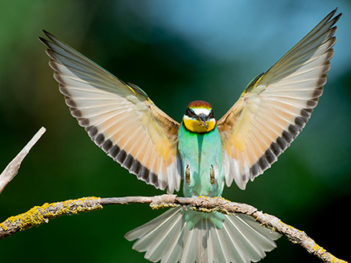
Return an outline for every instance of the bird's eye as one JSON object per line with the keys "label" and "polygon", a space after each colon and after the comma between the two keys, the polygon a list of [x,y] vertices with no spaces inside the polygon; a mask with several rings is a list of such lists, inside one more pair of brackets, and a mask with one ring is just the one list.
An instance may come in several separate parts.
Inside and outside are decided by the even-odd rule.
{"label": "bird's eye", "polygon": [[190,117],[194,117],[195,115],[193,111],[191,109],[187,108],[186,112],[186,116],[187,115]]}

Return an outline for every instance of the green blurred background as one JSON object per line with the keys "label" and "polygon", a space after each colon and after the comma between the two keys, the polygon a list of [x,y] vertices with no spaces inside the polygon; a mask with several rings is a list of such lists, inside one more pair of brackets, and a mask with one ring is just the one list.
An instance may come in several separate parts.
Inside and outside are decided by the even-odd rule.
{"label": "green blurred background", "polygon": [[[234,103],[245,86],[251,79],[267,69],[335,7],[345,14],[338,23],[337,40],[332,66],[323,96],[307,127],[276,164],[242,191],[234,185],[225,191],[224,196],[230,200],[248,203],[268,213],[274,214],[287,223],[304,230],[322,246],[341,258],[350,259],[348,240],[351,234],[347,212],[350,207],[351,161],[350,157],[351,143],[349,138],[351,106],[350,1],[259,1],[190,1],[184,0],[130,1],[0,1],[0,106],[1,138],[0,159],[1,167],[5,167],[37,130],[42,126],[47,127],[47,132],[24,161],[17,177],[11,182],[0,196],[0,221],[40,204],[94,195],[103,197],[162,194],[163,193],[130,175],[92,143],[87,135],[71,116],[53,78],[43,46],[38,40],[42,28],[46,29],[125,81],[135,83],[145,90],[157,105],[179,122],[187,104],[194,99],[205,99],[213,104],[218,119]],[[48,224],[20,233],[0,241],[0,262],[144,262],[143,255],[131,249],[132,244],[122,237],[126,232],[148,221],[164,211],[153,211],[146,205],[109,206],[100,211],[74,216],[66,216],[52,221]],[[281,238],[276,249],[261,262],[321,262],[301,248]]]}

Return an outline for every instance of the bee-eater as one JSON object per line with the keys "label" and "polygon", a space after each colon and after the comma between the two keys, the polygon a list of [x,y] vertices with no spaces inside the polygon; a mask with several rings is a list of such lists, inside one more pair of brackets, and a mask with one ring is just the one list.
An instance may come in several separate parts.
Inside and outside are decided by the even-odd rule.
{"label": "bee-eater", "polygon": [[[335,40],[336,23],[341,15],[334,10],[329,14],[309,33],[275,64],[269,70],[255,78],[246,88],[239,99],[225,115],[217,121],[211,105],[203,101],[193,101],[188,106],[180,124],[159,109],[142,89],[135,85],[123,82],[78,52],[45,31],[47,39],[39,38],[47,47],[47,53],[50,58],[49,64],[54,71],[54,76],[72,114],[85,129],[93,141],[111,157],[139,179],[160,189],[168,188],[168,192],[179,191],[181,179],[183,179],[183,192],[186,197],[200,196],[221,197],[225,183],[229,187],[234,180],[240,189],[245,189],[248,179],[252,180],[269,168],[300,132],[308,120],[322,93],[333,52]],[[183,208],[172,208],[160,216],[125,235],[128,240],[137,240],[133,247],[138,251],[146,251],[145,258],[154,262],[244,262],[257,261],[264,257],[266,252],[273,249],[279,234],[258,224],[251,217],[240,214],[225,215],[215,212],[207,213],[194,211]]]}

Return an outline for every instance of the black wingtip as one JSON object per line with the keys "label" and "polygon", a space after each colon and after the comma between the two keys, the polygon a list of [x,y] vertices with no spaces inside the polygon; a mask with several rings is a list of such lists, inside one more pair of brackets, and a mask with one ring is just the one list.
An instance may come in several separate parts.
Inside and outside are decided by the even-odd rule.
{"label": "black wingtip", "polygon": [[48,44],[47,39],[44,38],[40,36],[38,38],[44,45],[48,46]]}
{"label": "black wingtip", "polygon": [[340,13],[334,17],[335,23],[339,20],[342,15],[342,13]]}
{"label": "black wingtip", "polygon": [[47,30],[43,29],[42,28],[42,32],[48,37],[51,35]]}
{"label": "black wingtip", "polygon": [[[48,45],[48,40],[43,37],[39,36],[38,38],[43,44]],[[42,29],[42,33],[43,32],[46,37],[48,32],[44,29]]]}
{"label": "black wingtip", "polygon": [[47,31],[48,30],[43,29],[42,31],[45,35],[47,37],[52,41],[55,41],[55,39],[54,35]]}
{"label": "black wingtip", "polygon": [[339,8],[336,8],[330,12],[325,18],[324,20],[326,24],[328,22],[332,23],[329,25],[332,26],[339,20],[342,15],[342,13],[337,13],[339,14],[335,15],[338,9]]}
{"label": "black wingtip", "polygon": [[336,13],[338,10],[337,6],[335,9],[328,13],[326,17],[327,18],[327,22],[328,21],[333,18]]}
{"label": "black wingtip", "polygon": [[46,46],[50,48],[50,44],[55,42],[56,40],[55,38],[51,33],[44,29],[42,29],[42,31],[44,34],[48,39],[47,39],[43,37],[39,36],[39,40]]}
{"label": "black wingtip", "polygon": [[[337,12],[338,10],[338,7],[335,8],[335,9],[331,11],[329,15],[331,15],[332,18]],[[337,21],[342,15],[342,12],[338,13],[340,14],[338,14],[333,18]]]}

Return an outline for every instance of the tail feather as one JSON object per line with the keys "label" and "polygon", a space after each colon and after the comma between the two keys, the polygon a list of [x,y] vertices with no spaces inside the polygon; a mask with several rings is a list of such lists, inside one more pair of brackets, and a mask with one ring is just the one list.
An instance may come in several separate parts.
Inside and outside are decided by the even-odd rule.
{"label": "tail feather", "polygon": [[126,234],[125,237],[130,241],[137,239],[139,240],[133,245],[133,249],[142,252],[147,251],[145,257],[152,261],[157,262],[160,258],[160,257],[168,247],[172,245],[172,237],[175,231],[179,231],[181,233],[180,229],[182,218],[182,214],[178,213],[175,209],[171,209],[158,217]]}
{"label": "tail feather", "polygon": [[186,219],[184,211],[180,208],[173,208],[142,226],[139,227],[127,233],[125,237],[130,241],[138,239],[133,248],[141,253],[146,251],[145,258],[153,262],[179,262],[183,263],[204,262],[228,262],[239,263],[256,262],[265,256],[265,252],[270,251],[275,248],[275,240],[281,236],[277,233],[262,226],[251,217],[246,215],[238,214],[226,215],[221,228],[215,226],[206,214],[200,213],[198,215],[200,219],[194,227],[190,228]]}
{"label": "tail feather", "polygon": [[[257,228],[264,228],[254,221],[254,219],[248,216],[238,215],[234,215],[230,216],[227,216],[226,220],[223,225],[228,225],[229,234],[235,239],[236,248],[239,253],[241,253],[244,259],[250,259],[250,261],[256,262],[265,257],[265,251],[270,251],[276,247],[276,246],[273,240],[277,239],[281,235],[275,235],[276,233],[272,231],[268,232],[263,236],[262,232],[257,231]],[[253,227],[247,222],[254,223],[255,227]]]}
{"label": "tail feather", "polygon": [[163,254],[170,246],[174,241],[172,238],[176,233],[175,231],[180,231],[174,226],[179,225],[177,221],[181,221],[181,215],[177,215],[179,216],[174,216],[170,217],[170,220],[160,228],[159,234],[159,238],[156,239],[152,241],[149,245],[151,249],[148,250],[145,256],[146,257],[150,259],[150,261],[158,261],[159,259]]}
{"label": "tail feather", "polygon": [[214,228],[211,224],[210,229],[210,237],[212,240],[214,247],[213,245],[213,250],[215,253],[215,257],[218,262],[228,262],[230,257],[230,255],[227,255],[229,251],[225,249],[225,244],[224,246],[223,241],[220,236],[218,232],[223,232],[222,229],[217,229],[215,226]]}
{"label": "tail feather", "polygon": [[227,254],[229,254],[228,259],[229,262],[247,262],[246,257],[242,250],[238,249],[237,240],[231,234],[228,228],[228,224],[224,224],[223,226],[222,237],[223,242],[226,246],[226,250],[232,252]]}
{"label": "tail feather", "polygon": [[[201,223],[202,227],[198,231],[202,233],[202,236],[199,235],[200,237],[201,238],[199,244],[198,242],[199,249],[204,256],[203,259],[204,259],[203,262],[213,262],[215,257],[214,252],[215,252],[214,248],[213,239],[211,238],[209,238],[210,233],[211,232],[206,230],[213,225],[209,223],[208,220],[201,220]],[[207,241],[207,242],[204,241],[208,240]]]}
{"label": "tail feather", "polygon": [[131,241],[136,239],[149,233],[153,230],[160,226],[160,223],[164,223],[165,220],[169,219],[174,216],[174,215],[178,212],[173,209],[169,209],[169,210],[162,214],[158,217],[141,226],[136,228],[132,231],[128,232],[125,236],[127,240]]}
{"label": "tail feather", "polygon": [[255,240],[260,244],[256,244],[256,246],[260,246],[262,250],[267,251],[274,249],[276,245],[274,241],[275,240],[279,238],[282,235],[277,232],[275,232],[268,228],[264,227],[263,227],[258,223],[250,216],[244,214],[240,214],[236,216],[244,223],[248,225],[248,227],[254,229],[259,235],[255,236],[254,239]]}
{"label": "tail feather", "polygon": [[[186,229],[186,225],[184,223],[184,218],[182,215],[182,222],[174,227],[177,229],[177,230],[176,234],[173,240],[173,242],[163,256],[162,255],[161,262],[177,262],[179,261],[179,257],[182,251],[182,248],[180,244],[179,245],[179,240],[182,240],[184,233],[184,229]],[[152,262],[156,262],[159,260],[156,260]],[[180,208],[179,210],[176,212],[180,212]],[[172,239],[172,237],[169,238]]]}
{"label": "tail feather", "polygon": [[181,263],[194,262],[195,260],[196,243],[195,240],[197,234],[196,232],[198,231],[184,231],[184,235],[183,237],[184,243],[184,247],[182,252],[181,255],[180,261]]}

